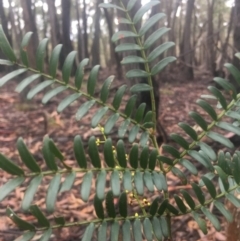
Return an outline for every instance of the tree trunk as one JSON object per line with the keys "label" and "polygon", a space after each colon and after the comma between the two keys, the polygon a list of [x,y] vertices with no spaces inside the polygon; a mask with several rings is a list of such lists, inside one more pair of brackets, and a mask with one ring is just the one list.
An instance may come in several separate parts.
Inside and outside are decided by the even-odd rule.
{"label": "tree trunk", "polygon": [[82,45],[83,40],[83,36],[81,28],[80,19],[80,4],[78,0],[76,0],[75,5],[76,11],[77,25],[78,37],[77,41],[78,51],[78,58],[80,62],[83,58],[83,43]]}
{"label": "tree trunk", "polygon": [[187,4],[187,8],[185,20],[184,30],[182,42],[182,60],[183,60],[185,65],[184,68],[184,72],[186,79],[190,80],[194,79],[193,64],[193,57],[191,43],[191,29],[192,15],[194,8],[194,4],[195,0],[188,0]]}
{"label": "tree trunk", "polygon": [[96,0],[95,17],[94,30],[94,34],[92,46],[92,66],[94,66],[98,64],[100,64],[100,25],[101,11],[98,5],[103,1],[101,0]]}
{"label": "tree trunk", "polygon": [[88,45],[88,39],[87,24],[87,13],[86,4],[86,0],[83,0],[83,24],[84,32],[83,36],[84,46],[84,58],[89,58]]}

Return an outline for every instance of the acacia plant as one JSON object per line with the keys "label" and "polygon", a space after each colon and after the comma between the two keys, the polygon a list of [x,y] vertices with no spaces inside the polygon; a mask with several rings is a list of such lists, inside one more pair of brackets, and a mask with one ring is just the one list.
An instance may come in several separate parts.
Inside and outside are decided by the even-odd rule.
{"label": "acacia plant", "polygon": [[[12,175],[12,179],[0,187],[0,200],[4,199],[16,188],[30,179],[21,204],[22,210],[31,214],[36,218],[36,222],[30,223],[21,218],[8,206],[6,210],[7,215],[23,233],[21,240],[30,240],[37,234],[41,234],[41,240],[49,240],[53,230],[64,227],[79,226],[85,230],[81,241],[97,240],[101,241],[106,240],[172,240],[174,236],[171,231],[173,217],[190,214],[198,224],[203,233],[207,234],[206,217],[218,231],[221,223],[209,209],[209,205],[214,205],[225,217],[228,221],[232,221],[232,214],[224,207],[223,199],[227,199],[239,208],[240,204],[234,193],[240,184],[240,153],[229,154],[221,151],[217,154],[202,138],[207,137],[229,148],[233,148],[233,143],[223,135],[223,129],[240,135],[239,121],[240,117],[239,111],[240,97],[235,88],[228,80],[217,78],[213,79],[223,90],[210,85],[208,98],[217,100],[218,104],[214,107],[203,99],[197,100],[197,104],[210,116],[211,122],[196,112],[189,113],[198,126],[202,128],[199,134],[191,126],[185,123],[178,124],[188,136],[187,141],[182,135],[172,134],[171,138],[180,146],[180,150],[166,144],[161,145],[165,155],[161,155],[156,138],[156,115],[152,77],[156,75],[176,58],[169,56],[154,64],[152,62],[174,44],[170,42],[164,43],[149,52],[150,47],[170,29],[163,26],[148,37],[144,37],[149,29],[163,17],[164,13],[157,13],[149,19],[137,30],[136,26],[144,14],[159,2],[152,1],[143,6],[132,17],[130,12],[137,0],[129,0],[127,7],[119,0],[119,6],[108,3],[101,4],[100,7],[116,9],[125,13],[125,18],[118,19],[121,24],[127,24],[130,30],[117,32],[112,37],[112,41],[116,42],[126,38],[125,42],[118,44],[115,51],[126,52],[122,64],[140,63],[144,64],[144,70],[132,69],[126,73],[127,79],[136,78],[145,78],[147,82],[133,85],[129,90],[130,96],[123,111],[119,110],[127,89],[127,85],[122,85],[110,99],[109,90],[114,77],[107,77],[96,97],[95,90],[98,78],[99,66],[94,66],[86,80],[84,76],[84,68],[88,63],[88,59],[82,60],[76,70],[75,79],[70,77],[76,54],[75,50],[67,56],[62,69],[62,81],[56,76],[62,45],[58,45],[53,49],[49,62],[49,73],[44,72],[45,51],[47,46],[48,39],[43,39],[39,44],[36,55],[36,69],[29,67],[27,46],[33,33],[27,33],[22,40],[19,60],[15,54],[0,26],[0,46],[7,59],[0,59],[2,65],[13,65],[16,69],[0,79],[0,87],[26,71],[30,74],[17,85],[16,89],[19,93],[27,87],[31,87],[26,98],[31,99],[41,91],[49,88],[41,100],[44,104],[60,93],[70,89],[71,94],[59,103],[56,111],[61,112],[71,104],[83,97],[87,100],[77,109],[76,120],[82,119],[95,104],[99,108],[92,116],[90,129],[98,127],[102,134],[102,138],[99,142],[93,135],[89,138],[87,152],[84,147],[81,136],[77,135],[73,142],[73,150],[78,167],[72,167],[66,164],[64,157],[51,138],[45,136],[42,146],[42,156],[47,168],[42,170],[21,137],[17,142],[17,147],[22,164],[17,164],[0,153],[0,170]],[[46,195],[46,210],[49,214],[54,212],[57,195],[72,188],[77,173],[84,173],[79,194],[82,200],[94,206],[96,217],[91,220],[80,220],[76,222],[67,222],[63,216],[55,216],[54,220],[48,220],[46,213],[33,203],[33,198],[42,180],[47,176],[52,176]],[[171,173],[179,178],[183,186],[191,184],[192,190],[182,188],[171,197],[168,190],[168,177]],[[135,108],[137,93],[150,91],[153,110],[145,113],[145,102]],[[231,64],[224,65],[240,85],[240,72]],[[194,163],[199,162],[207,172],[201,177]],[[118,127],[118,141],[112,141],[111,132],[114,127]],[[148,208],[145,207],[143,197],[150,193],[152,197]],[[138,211],[131,211],[129,199],[134,198]],[[131,50],[138,52],[136,56],[126,55]],[[95,193],[94,200],[89,200],[90,192]],[[198,177],[198,181],[192,182],[191,175]],[[45,80],[34,84],[38,78]],[[94,191],[90,184],[96,182]],[[128,38],[135,40],[127,43]],[[122,139],[127,138],[128,142]]]}

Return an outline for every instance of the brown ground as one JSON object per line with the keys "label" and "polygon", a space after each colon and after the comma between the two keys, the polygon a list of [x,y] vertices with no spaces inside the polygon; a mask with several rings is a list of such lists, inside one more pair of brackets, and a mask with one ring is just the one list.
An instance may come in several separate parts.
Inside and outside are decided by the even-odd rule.
{"label": "brown ground", "polygon": [[[75,104],[68,108],[61,114],[57,114],[56,109],[57,104],[64,96],[59,94],[58,98],[53,99],[49,104],[43,107],[40,101],[42,95],[38,95],[31,103],[22,103],[18,94],[13,91],[17,82],[12,82],[0,89],[0,152],[4,154],[15,161],[19,161],[16,145],[17,138],[21,136],[29,148],[43,168],[41,152],[42,139],[47,133],[55,142],[65,156],[68,164],[75,165],[72,148],[74,135],[80,134],[86,142],[93,133],[100,134],[94,130],[89,129],[89,123],[91,119],[91,115],[97,109],[92,109],[90,113],[79,122],[75,122],[75,117],[76,109],[79,104]],[[193,123],[188,116],[188,111],[197,109],[195,103],[197,98],[206,91],[207,81],[200,80],[189,83],[184,82],[180,83],[172,81],[168,84],[163,85],[161,89],[161,121],[168,134],[174,132],[180,132],[177,123],[184,121],[191,124]],[[81,174],[75,182],[73,191],[59,194],[55,214],[63,214],[68,221],[88,220],[95,214],[92,206],[83,202],[80,198],[79,191],[79,186],[81,183]],[[189,216],[177,218],[173,221],[173,233],[175,240],[182,241],[210,240],[221,241],[225,240],[224,228],[222,232],[217,232],[209,224],[209,232],[208,236],[204,236],[195,223]],[[22,213],[20,209],[21,202],[27,185],[23,185],[10,195],[5,200],[0,203],[0,240],[8,241],[20,236],[20,232],[5,215],[5,209],[8,205],[18,213]],[[74,228],[55,231],[52,240],[79,240],[82,234],[81,228]],[[45,208],[45,197],[50,177],[45,178],[34,199],[34,203],[39,204],[44,211]],[[181,184],[177,178],[173,176],[169,176],[169,183],[171,193],[181,188]],[[0,171],[0,185],[3,185],[10,176]],[[33,220],[32,216],[25,215],[25,219],[29,221]],[[220,218],[223,228],[226,224],[224,219]],[[52,220],[54,215],[47,215]],[[116,81],[114,85],[121,84]],[[92,191],[91,198],[95,195]]]}

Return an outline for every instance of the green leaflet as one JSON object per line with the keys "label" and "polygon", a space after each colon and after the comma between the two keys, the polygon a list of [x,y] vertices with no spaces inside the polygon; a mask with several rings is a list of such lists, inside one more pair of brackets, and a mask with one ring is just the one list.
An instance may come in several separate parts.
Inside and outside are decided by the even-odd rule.
{"label": "green leaflet", "polygon": [[154,190],[154,186],[151,174],[149,171],[145,171],[143,175],[143,178],[145,185],[150,192],[153,192]]}
{"label": "green leaflet", "polygon": [[[31,239],[35,236],[36,232],[34,231],[27,231],[29,232],[25,232],[21,237],[20,235],[21,240],[20,238],[21,241],[28,241],[33,240]],[[13,240],[16,241],[20,239],[18,238],[18,239]]]}
{"label": "green leaflet", "polygon": [[68,84],[71,73],[75,59],[77,52],[75,51],[73,51],[69,53],[66,58],[63,65],[62,71],[62,75],[63,81],[66,83],[64,84]]}
{"label": "green leaflet", "polygon": [[146,84],[137,84],[133,85],[130,89],[131,92],[141,92],[148,91],[152,90],[152,87],[150,85]]}
{"label": "green leaflet", "polygon": [[23,177],[18,177],[10,180],[6,183],[0,187],[0,201],[1,201],[6,197],[7,197],[9,193],[10,193],[23,183],[25,180],[25,178]]}
{"label": "green leaflet", "polygon": [[151,75],[153,75],[153,76],[157,74],[163,70],[168,64],[174,61],[176,61],[176,58],[174,57],[166,57],[155,65],[153,67],[151,70]]}
{"label": "green leaflet", "polygon": [[203,175],[202,180],[204,183],[210,194],[213,199],[215,198],[217,194],[216,191],[214,184],[210,181],[212,180],[210,180],[206,177],[204,176]]}
{"label": "green leaflet", "polygon": [[143,122],[144,123],[151,122],[153,118],[153,112],[152,111],[148,111],[145,116]]}
{"label": "green leaflet", "polygon": [[136,69],[132,69],[134,70],[131,70],[126,73],[126,77],[129,78],[148,78],[150,76],[148,72],[142,70]]}
{"label": "green leaflet", "polygon": [[177,205],[180,211],[184,214],[187,212],[187,209],[184,203],[180,197],[178,195],[174,194],[174,198]]}
{"label": "green leaflet", "polygon": [[151,1],[140,8],[136,13],[133,18],[133,23],[135,24],[142,19],[142,16],[149,10],[156,5],[160,3],[159,1],[153,1],[155,0]]}
{"label": "green leaflet", "polygon": [[2,25],[0,25],[0,47],[2,51],[10,61],[15,62],[16,62],[17,59],[9,43],[2,27]]}
{"label": "green leaflet", "polygon": [[95,227],[94,223],[90,223],[87,227],[81,241],[91,241],[92,239],[93,234]]}
{"label": "green leaflet", "polygon": [[84,68],[87,64],[88,66],[89,61],[90,60],[86,58],[82,60],[78,66],[75,76],[75,85],[78,90],[81,88],[82,82],[84,78]]}
{"label": "green leaflet", "polygon": [[87,84],[87,91],[90,96],[93,96],[96,85],[97,77],[99,72],[100,66],[101,65],[98,65],[94,66],[90,73]]}
{"label": "green leaflet", "polygon": [[0,65],[12,66],[14,64],[12,62],[8,60],[0,59]]}
{"label": "green leaflet", "polygon": [[181,193],[186,201],[186,202],[191,209],[194,210],[195,206],[195,202],[194,201],[190,195],[186,190],[181,190]]}
{"label": "green leaflet", "polygon": [[133,32],[129,31],[118,31],[120,32],[116,32],[115,35],[114,33],[111,40],[114,42],[115,42],[124,38],[128,38],[131,37],[135,38],[139,36]]}
{"label": "green leaflet", "polygon": [[116,147],[117,152],[117,156],[118,162],[121,167],[126,168],[127,166],[126,154],[123,140],[120,139],[117,144],[117,149]]}
{"label": "green leaflet", "polygon": [[101,170],[98,175],[97,177],[96,184],[96,192],[98,199],[103,200],[104,198],[104,192],[106,185],[106,178],[107,174],[105,170]]}
{"label": "green leaflet", "polygon": [[240,135],[240,128],[232,124],[225,122],[219,122],[218,121],[217,126],[225,130],[235,133],[235,134]]}
{"label": "green leaflet", "polygon": [[82,119],[87,113],[95,103],[97,101],[95,100],[92,100],[88,101],[82,104],[80,108],[78,110],[76,114],[76,120],[78,120],[78,121]]}
{"label": "green leaflet", "polygon": [[158,210],[159,217],[160,216],[162,216],[166,209],[168,205],[169,200],[167,199],[165,199],[161,204]]}
{"label": "green leaflet", "polygon": [[228,175],[223,171],[221,167],[217,166],[214,166],[214,167],[222,182],[223,188],[224,186],[224,192],[225,190],[228,191],[229,187],[228,179]]}
{"label": "green leaflet", "polygon": [[130,151],[129,156],[129,162],[132,168],[137,169],[138,167],[138,145],[134,144],[136,145],[133,145]]}
{"label": "green leaflet", "polygon": [[44,61],[48,40],[47,38],[43,38],[45,39],[41,40],[38,46],[36,54],[36,67],[38,71],[39,69],[39,72],[43,72]]}
{"label": "green leaflet", "polygon": [[93,175],[92,171],[89,171],[84,175],[81,188],[81,196],[83,201],[86,202],[87,202],[90,194],[92,181]]}
{"label": "green leaflet", "polygon": [[159,161],[171,166],[173,166],[173,160],[167,157],[163,156],[158,156],[158,159]]}
{"label": "green leaflet", "polygon": [[98,127],[97,126],[103,117],[104,117],[108,110],[108,107],[101,107],[103,108],[99,108],[97,112],[96,112],[92,118],[91,124],[92,128]]}
{"label": "green leaflet", "polygon": [[178,208],[177,210],[174,206],[169,203],[168,203],[167,207],[168,211],[174,215],[178,215],[179,213]]}
{"label": "green leaflet", "polygon": [[28,57],[27,52],[27,48],[30,40],[33,33],[34,32],[27,32],[24,36],[21,43],[20,55],[22,63],[27,67],[29,67]]}
{"label": "green leaflet", "polygon": [[51,90],[45,94],[42,100],[42,103],[45,104],[51,99],[60,93],[66,90],[68,88],[64,86],[60,86]]}
{"label": "green leaflet", "polygon": [[135,241],[142,241],[142,237],[141,226],[141,222],[137,217],[133,223],[133,233]]}
{"label": "green leaflet", "polygon": [[110,134],[111,131],[115,124],[119,118],[120,114],[119,116],[119,113],[115,113],[114,115],[110,116],[106,123],[104,127],[104,132],[106,135]]}
{"label": "green leaflet", "polygon": [[204,234],[207,234],[208,230],[207,232],[207,226],[205,221],[201,218],[200,217],[198,213],[194,212],[192,212],[192,213],[194,219],[197,223],[199,227]]}
{"label": "green leaflet", "polygon": [[21,206],[24,211],[28,211],[31,205],[32,199],[33,201],[34,196],[37,191],[38,187],[39,186],[41,182],[43,177],[42,175],[37,175],[39,176],[34,177],[31,181],[25,192],[24,198],[23,198]]}
{"label": "green leaflet", "polygon": [[115,95],[113,100],[112,105],[116,111],[117,109],[118,111],[118,109],[120,106],[122,99],[122,98],[127,87],[126,85],[122,85],[117,91]]}
{"label": "green leaflet", "polygon": [[212,86],[209,86],[208,89],[218,100],[220,103],[223,109],[226,110],[227,108],[227,102],[225,98],[221,92],[222,91],[219,91],[216,87]]}
{"label": "green leaflet", "polygon": [[25,221],[18,217],[11,208],[8,207],[6,211],[7,216],[14,222],[19,229],[24,230],[35,230],[35,228],[32,224]]}
{"label": "green leaflet", "polygon": [[130,117],[131,114],[134,109],[135,104],[136,104],[137,97],[138,96],[134,95],[130,97],[125,107],[125,108],[124,112],[127,118]]}
{"label": "green leaflet", "polygon": [[106,199],[106,209],[109,217],[114,218],[116,217],[116,215],[114,203],[113,194],[111,190],[107,192]]}
{"label": "green leaflet", "polygon": [[63,46],[62,44],[57,44],[59,45],[55,46],[52,52],[49,63],[49,72],[53,79],[54,78],[56,77],[56,74],[58,66],[59,59],[61,51]]}
{"label": "green leaflet", "polygon": [[130,121],[131,120],[127,119],[126,120],[122,122],[118,130],[118,134],[119,138],[123,138],[127,130],[129,125],[130,125]]}
{"label": "green leaflet", "polygon": [[166,51],[170,48],[176,45],[174,44],[176,43],[171,42],[167,42],[162,44],[156,48],[149,54],[147,58],[148,58],[148,62],[152,62],[153,61]]}
{"label": "green leaflet", "polygon": [[115,166],[115,162],[113,152],[113,147],[112,140],[109,138],[105,141],[104,146],[104,155],[105,161],[109,167],[110,167],[114,168]]}
{"label": "green leaflet", "polygon": [[235,99],[236,99],[237,94],[234,86],[227,80],[222,78],[217,77],[216,76],[213,80],[217,83],[224,89]]}
{"label": "green leaflet", "polygon": [[164,144],[162,147],[164,151],[165,151],[169,153],[174,157],[176,158],[180,158],[180,154],[178,150],[173,147],[169,145]]}
{"label": "green leaflet", "polygon": [[127,4],[127,10],[130,11],[131,11],[134,6],[138,0],[129,0]]}
{"label": "green leaflet", "polygon": [[157,173],[158,172],[153,171],[152,176],[153,174],[153,181],[156,187],[159,191],[162,191],[163,189],[162,180],[161,182],[162,177],[161,179],[161,174]]}
{"label": "green leaflet", "polygon": [[225,63],[227,64],[224,64],[224,68],[225,66],[234,78],[237,83],[240,84],[240,71],[233,65],[229,63]]}
{"label": "green leaflet", "polygon": [[99,155],[97,146],[95,137],[93,135],[89,140],[88,145],[89,149],[88,147],[88,152],[93,166],[97,168],[101,168],[101,161]]}
{"label": "green leaflet", "polygon": [[108,3],[102,3],[98,5],[100,6],[98,7],[107,8],[116,8],[117,9],[125,12],[126,11],[122,8],[114,4]]}
{"label": "green leaflet", "polygon": [[62,226],[65,224],[65,220],[64,217],[61,216],[57,217],[55,215],[54,220],[56,223],[57,224]]}
{"label": "green leaflet", "polygon": [[174,133],[170,135],[171,139],[172,139],[182,147],[186,150],[190,149],[189,148],[189,143],[181,136],[177,134]]}
{"label": "green leaflet", "polygon": [[101,89],[100,94],[100,98],[103,103],[105,103],[107,101],[109,94],[110,87],[115,77],[113,76],[109,76],[105,81]]}
{"label": "green leaflet", "polygon": [[206,122],[203,118],[203,117],[198,114],[198,113],[191,111],[189,114],[196,122],[204,131],[207,131],[208,130],[208,126]]}
{"label": "green leaflet", "polygon": [[98,241],[105,240],[107,240],[107,222],[105,221],[103,221],[98,230]]}
{"label": "green leaflet", "polygon": [[160,222],[158,218],[157,217],[153,217],[152,224],[153,230],[155,235],[157,239],[157,240],[162,241],[163,235]]}
{"label": "green leaflet", "polygon": [[20,82],[17,86],[15,90],[15,91],[19,93],[34,81],[42,76],[39,74],[34,74],[32,75],[27,77]]}
{"label": "green leaflet", "polygon": [[0,168],[4,170],[6,172],[10,174],[20,176],[24,174],[24,171],[13,162],[6,157],[2,154],[0,152]]}
{"label": "green leaflet", "polygon": [[150,154],[149,157],[149,161],[148,165],[149,169],[153,171],[155,169],[156,163],[158,152],[158,150],[157,149],[153,149]]}
{"label": "green leaflet", "polygon": [[197,197],[199,202],[200,202],[200,204],[204,205],[205,201],[205,196],[203,192],[199,186],[195,183],[192,183],[191,185]]}
{"label": "green leaflet", "polygon": [[79,166],[81,167],[79,168],[83,168],[86,169],[87,167],[87,162],[85,154],[84,148],[81,137],[78,134],[76,137],[75,135],[74,142],[74,151],[75,157],[77,161]]}
{"label": "green leaflet", "polygon": [[196,176],[198,175],[198,171],[194,164],[193,164],[189,161],[186,159],[182,159],[178,162],[183,166],[191,173]]}
{"label": "green leaflet", "polygon": [[97,196],[96,194],[94,197],[94,202],[93,200],[94,206],[94,207],[97,217],[101,219],[104,219],[104,211],[102,203],[102,199],[101,201]]}
{"label": "green leaflet", "polygon": [[147,146],[143,148],[141,153],[140,156],[140,164],[141,168],[146,169],[148,165],[149,148],[149,147]]}
{"label": "green leaflet", "polygon": [[240,182],[240,174],[239,176],[240,170],[240,159],[238,155],[234,154],[233,157],[233,176],[236,183],[239,184]]}
{"label": "green leaflet", "polygon": [[132,179],[131,172],[127,169],[126,169],[123,175],[123,185],[125,190],[128,191],[132,191]]}
{"label": "green leaflet", "polygon": [[118,221],[114,221],[111,227],[111,232],[110,236],[111,234],[111,239],[109,240],[114,241],[118,241],[119,239],[119,231],[120,227]]}
{"label": "green leaflet", "polygon": [[169,231],[167,222],[165,217],[161,217],[159,218],[160,224],[162,231],[164,237],[167,238],[169,237]]}
{"label": "green leaflet", "polygon": [[227,138],[222,135],[215,132],[209,131],[207,134],[208,137],[215,141],[220,143],[229,148],[234,148],[234,146],[232,142]]}
{"label": "green leaflet", "polygon": [[136,125],[134,126],[133,126],[129,133],[129,142],[132,143],[134,142],[137,137],[137,136],[139,133],[140,127]]}
{"label": "green leaflet", "polygon": [[120,178],[119,174],[120,175],[118,170],[114,169],[111,175],[110,184],[111,184],[111,188],[113,195],[113,196],[118,197],[120,194]]}
{"label": "green leaflet", "polygon": [[27,99],[31,99],[37,94],[44,89],[54,83],[54,81],[52,80],[47,80],[45,81],[40,83],[29,91],[27,95]]}
{"label": "green leaflet", "polygon": [[136,112],[135,119],[137,123],[141,123],[142,119],[143,119],[144,113],[146,107],[146,103],[141,103],[138,108]]}
{"label": "green leaflet", "polygon": [[81,96],[81,93],[75,93],[73,94],[68,96],[60,102],[57,108],[57,111],[60,113],[61,112],[67,107],[71,104]]}
{"label": "green leaflet", "polygon": [[221,230],[221,226],[218,220],[207,208],[203,207],[201,209],[204,214],[209,220],[213,225],[217,231],[220,231]]}
{"label": "green leaflet", "polygon": [[126,241],[131,241],[131,225],[129,220],[127,220],[123,223],[122,230],[123,240]]}
{"label": "green leaflet", "polygon": [[27,71],[27,69],[23,68],[22,69],[18,69],[11,72],[1,78],[0,79],[0,87],[1,87],[10,80],[23,73]]}
{"label": "green leaflet", "polygon": [[69,173],[66,177],[64,181],[61,185],[60,191],[58,192],[62,192],[71,190],[74,183],[76,177],[76,173],[74,172],[70,172],[72,173]]}
{"label": "green leaflet", "polygon": [[155,198],[151,204],[149,211],[149,213],[153,216],[157,213],[159,204],[159,197],[158,197],[156,198]]}
{"label": "green leaflet", "polygon": [[152,241],[153,239],[152,231],[153,233],[151,221],[150,222],[149,218],[145,218],[143,222],[143,230],[145,237],[147,240],[148,241]]}
{"label": "green leaflet", "polygon": [[171,167],[173,168],[171,170],[174,175],[179,178],[181,182],[183,185],[187,185],[187,178],[183,172],[179,169],[175,167]]}
{"label": "green leaflet", "polygon": [[217,156],[214,150],[207,144],[203,142],[198,142],[198,144],[196,145],[200,146],[201,149],[212,161],[216,161],[217,157]]}
{"label": "green leaflet", "polygon": [[48,212],[53,212],[55,208],[55,204],[57,197],[57,193],[58,195],[61,180],[61,176],[58,172],[53,178],[50,183],[49,187],[48,188],[46,199],[46,207]]}
{"label": "green leaflet", "polygon": [[146,63],[146,59],[145,61],[142,57],[136,56],[126,56],[126,58],[125,56],[121,62],[122,65],[137,63]]}
{"label": "green leaflet", "polygon": [[144,193],[143,177],[142,171],[141,173],[138,169],[135,173],[134,178],[134,182],[136,190],[139,195],[143,195]]}
{"label": "green leaflet", "polygon": [[231,213],[231,212],[228,211],[222,203],[216,200],[215,202],[214,200],[214,204],[216,207],[223,215],[227,220],[228,222],[232,222],[233,221],[233,217]]}
{"label": "green leaflet", "polygon": [[161,19],[166,16],[164,13],[158,13],[148,19],[140,29],[139,31],[139,35],[141,36],[145,34],[151,27]]}
{"label": "green leaflet", "polygon": [[217,121],[218,119],[217,115],[215,111],[211,105],[207,102],[201,99],[199,99],[198,101],[197,99],[197,104],[204,110],[209,114],[214,121]]}
{"label": "green leaflet", "polygon": [[225,195],[226,197],[235,207],[240,208],[240,200],[232,194],[230,193],[229,193]]}
{"label": "green leaflet", "polygon": [[187,134],[195,141],[199,140],[198,139],[198,136],[195,130],[187,124],[182,122],[178,124],[186,133]]}
{"label": "green leaflet", "polygon": [[41,241],[49,241],[52,234],[52,229],[50,228],[45,231],[44,232],[40,239],[38,240]]}
{"label": "green leaflet", "polygon": [[133,50],[140,51],[141,49],[142,48],[138,45],[133,43],[124,43],[119,45],[115,48],[116,53],[117,52],[121,52],[130,51],[135,51]]}
{"label": "green leaflet", "polygon": [[126,192],[124,192],[120,195],[118,204],[119,208],[119,212],[122,217],[126,218],[127,216],[128,211],[127,209],[128,205],[127,200],[127,196]]}
{"label": "green leaflet", "polygon": [[234,111],[228,111],[226,114],[226,116],[231,117],[233,119],[235,119],[240,120],[240,114],[238,112]]}
{"label": "green leaflet", "polygon": [[121,24],[129,24],[129,25],[133,23],[129,20],[125,18],[121,17],[120,19],[119,17],[118,23]]}
{"label": "green leaflet", "polygon": [[36,217],[38,221],[38,224],[42,227],[50,227],[50,223],[46,216],[44,215],[37,205],[33,205],[30,207],[30,211],[34,217]]}

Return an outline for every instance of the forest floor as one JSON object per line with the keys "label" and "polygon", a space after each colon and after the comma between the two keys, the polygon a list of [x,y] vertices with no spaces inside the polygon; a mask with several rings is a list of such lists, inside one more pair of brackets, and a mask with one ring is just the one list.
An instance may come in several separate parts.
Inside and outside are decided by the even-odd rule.
{"label": "forest floor", "polygon": [[[73,139],[77,134],[81,135],[86,144],[89,137],[94,134],[100,135],[98,130],[88,129],[92,114],[97,110],[93,108],[79,123],[75,119],[75,114],[79,103],[75,103],[65,110],[60,115],[56,111],[56,106],[64,96],[61,94],[44,107],[41,103],[42,94],[40,94],[32,101],[23,103],[18,95],[14,90],[17,82],[13,81],[0,89],[0,152],[15,161],[19,163],[19,159],[16,144],[17,138],[21,136],[40,165],[44,168],[44,164],[42,160],[41,149],[43,137],[47,134],[51,137],[65,156],[66,163],[73,166],[76,165],[73,153]],[[169,134],[173,132],[181,132],[177,124],[182,121],[193,124],[187,113],[191,110],[196,110],[196,101],[203,93],[207,93],[207,85],[211,82],[199,78],[193,82],[173,81],[161,85],[161,107],[160,120],[166,131]],[[63,215],[67,221],[71,221],[88,220],[95,215],[93,206],[83,202],[79,195],[79,191],[82,175],[79,175],[74,184],[74,188],[69,192],[65,192],[58,195],[55,215]],[[209,234],[205,237],[197,225],[190,216],[176,218],[173,222],[173,232],[174,240],[179,241],[185,241],[210,240],[221,241],[226,240],[224,228],[227,222],[220,216],[218,216],[222,225],[222,232],[217,232],[209,223]],[[21,233],[5,215],[6,206],[10,206],[13,210],[28,221],[33,222],[34,220],[31,215],[21,215],[21,201],[23,198],[26,187],[27,180],[24,185],[18,188],[0,203],[0,240],[9,241],[21,235]],[[78,240],[82,236],[83,230],[79,227],[69,229],[55,230],[51,240]],[[46,191],[51,177],[45,177],[34,199],[34,203],[38,205],[45,211],[45,203]],[[170,194],[174,193],[182,187],[180,182],[174,175],[169,175],[168,180]],[[5,173],[0,172],[0,187],[11,177]],[[119,86],[121,81],[115,81],[114,85]],[[49,220],[53,220],[53,215],[48,215]],[[90,200],[94,197],[94,192],[91,192]],[[95,181],[91,184],[94,188]],[[39,236],[33,240],[39,240]],[[189,185],[184,188],[189,189]]]}

